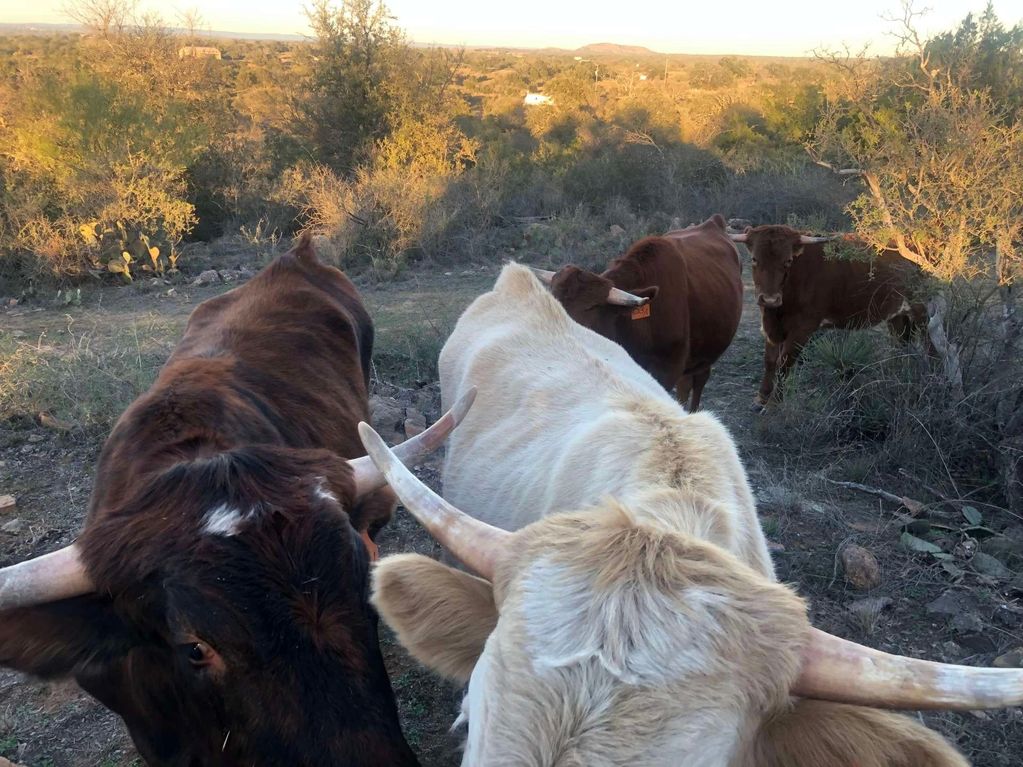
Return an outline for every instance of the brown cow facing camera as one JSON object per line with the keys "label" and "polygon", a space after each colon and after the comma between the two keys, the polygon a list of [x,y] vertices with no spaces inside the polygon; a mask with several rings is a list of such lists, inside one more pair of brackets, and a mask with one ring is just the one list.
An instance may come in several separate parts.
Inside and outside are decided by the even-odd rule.
{"label": "brown cow facing camera", "polygon": [[[897,340],[906,341],[927,323],[927,311],[924,305],[911,299],[911,286],[920,276],[919,268],[893,250],[884,250],[871,259],[829,258],[824,246],[831,238],[806,236],[786,225],[766,225],[746,228],[745,233],[729,235],[733,241],[745,243],[750,251],[753,281],[762,318],[762,331],[765,338],[764,376],[754,403],[765,406],[775,392],[775,385],[791,368],[813,333],[821,327],[867,328],[886,321]],[[866,249],[865,244],[852,238],[842,238],[846,245],[858,250]]]}
{"label": "brown cow facing camera", "polygon": [[[149,764],[178,766],[245,765],[414,765],[418,763],[401,732],[395,701],[378,644],[377,615],[367,601],[373,533],[390,518],[396,500],[368,459],[360,443],[356,424],[368,418],[368,375],[374,328],[355,287],[341,271],[318,263],[308,237],[244,285],[203,303],[193,312],[183,338],[151,387],[119,419],[102,450],[85,525],[74,545],[0,570],[0,664],[45,678],[70,677],[124,720],[140,754]],[[404,460],[436,446],[455,420],[451,415],[402,447]]]}
{"label": "brown cow facing camera", "polygon": [[573,320],[622,345],[633,359],[669,391],[674,388],[679,402],[696,412],[713,363],[727,350],[738,328],[742,311],[741,263],[736,250],[726,234],[724,218],[717,214],[702,223],[657,237],[647,237],[633,244],[625,255],[615,259],[600,276],[569,264],[555,274],[537,270]]}

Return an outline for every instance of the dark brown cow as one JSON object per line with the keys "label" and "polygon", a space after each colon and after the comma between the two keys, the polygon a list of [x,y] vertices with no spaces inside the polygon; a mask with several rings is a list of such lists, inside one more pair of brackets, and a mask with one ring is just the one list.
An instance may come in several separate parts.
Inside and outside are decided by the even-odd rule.
{"label": "dark brown cow", "polygon": [[[764,376],[755,400],[758,405],[765,405],[774,393],[776,380],[784,376],[796,361],[803,347],[819,327],[866,328],[887,321],[893,334],[902,341],[908,340],[916,329],[927,323],[926,306],[911,300],[911,283],[920,276],[920,269],[893,250],[885,250],[873,258],[828,258],[824,244],[829,238],[809,237],[787,226],[767,225],[748,229],[742,234],[731,236],[734,241],[746,243],[751,255],[753,281],[762,317],[762,331],[765,337]],[[848,236],[843,242],[849,247],[861,251],[867,246]]]}
{"label": "dark brown cow", "polygon": [[[0,663],[42,677],[69,677],[123,718],[141,755],[152,765],[415,765],[417,761],[401,733],[395,702],[378,645],[377,616],[367,602],[369,567],[368,535],[389,520],[395,498],[379,476],[368,476],[369,459],[345,461],[364,453],[355,427],[368,417],[368,374],[374,329],[354,286],[339,270],[319,264],[306,237],[247,284],[202,304],[192,314],[185,335],[154,383],[120,418],[102,450],[87,519],[76,544],[44,557],[0,570]],[[437,430],[412,448],[436,447]]]}
{"label": "dark brown cow", "polygon": [[[552,291],[574,320],[619,344],[667,390],[675,389],[678,400],[691,411],[697,410],[713,364],[731,344],[741,319],[742,297],[741,263],[735,248],[725,233],[725,220],[717,214],[703,223],[657,237],[647,237],[633,244],[625,255],[615,259],[600,276],[569,264],[550,279]],[[612,288],[628,294],[615,297]]]}

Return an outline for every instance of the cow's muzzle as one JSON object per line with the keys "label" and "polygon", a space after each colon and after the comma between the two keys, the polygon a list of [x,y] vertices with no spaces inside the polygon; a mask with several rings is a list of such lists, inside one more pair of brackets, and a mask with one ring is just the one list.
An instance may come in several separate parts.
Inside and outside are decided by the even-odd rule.
{"label": "cow's muzzle", "polygon": [[771,294],[772,295],[759,294],[757,300],[759,306],[767,308],[776,308],[782,306],[782,297],[781,293]]}

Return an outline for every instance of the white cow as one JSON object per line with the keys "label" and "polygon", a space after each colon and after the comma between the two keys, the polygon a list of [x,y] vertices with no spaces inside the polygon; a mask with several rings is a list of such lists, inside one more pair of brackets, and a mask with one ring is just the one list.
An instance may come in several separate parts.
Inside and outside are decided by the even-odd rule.
{"label": "white cow", "polygon": [[444,502],[407,472],[368,426],[359,427],[369,453],[409,509],[452,553],[486,580],[417,555],[389,556],[375,569],[373,601],[413,656],[449,677],[470,683],[462,708],[469,728],[463,765],[773,767],[891,767],[915,765],[958,767],[967,764],[950,745],[913,720],[859,705],[966,708],[1019,704],[1023,699],[1023,672],[943,666],[879,653],[817,631],[808,623],[804,601],[776,582],[745,475],[727,430],[709,413],[688,414],[617,345],[574,323],[527,269],[513,264],[504,269],[493,290],[467,308],[441,355],[442,394],[446,403],[477,387],[477,402],[449,441]]}
{"label": "white cow", "polygon": [[526,268],[515,265],[505,268],[493,292],[479,297],[463,314],[441,352],[439,363],[443,402],[454,401],[471,386],[478,387],[477,403],[450,438],[444,469],[444,498],[476,518],[506,530],[517,530],[556,511],[588,508],[610,496],[632,510],[650,525],[710,540],[773,580],[774,573],[747,478],[728,432],[711,413],[687,414],[674,398],[619,345],[571,320],[564,309]]}

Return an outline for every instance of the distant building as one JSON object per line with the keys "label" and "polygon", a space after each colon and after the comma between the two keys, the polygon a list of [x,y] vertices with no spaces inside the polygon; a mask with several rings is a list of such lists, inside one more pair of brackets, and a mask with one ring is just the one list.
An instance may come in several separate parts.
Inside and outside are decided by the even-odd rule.
{"label": "distant building", "polygon": [[639,76],[639,80],[641,81],[645,81],[648,79],[648,75],[644,74],[640,74]]}
{"label": "distant building", "polygon": [[190,58],[213,58],[220,60],[222,57],[221,51],[216,47],[202,46],[184,46],[178,49],[178,55],[179,59]]}
{"label": "distant building", "polygon": [[553,104],[553,99],[549,96],[539,93],[527,92],[523,103],[528,106],[547,105]]}

